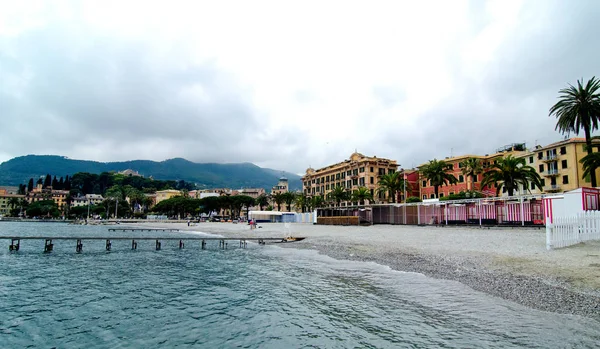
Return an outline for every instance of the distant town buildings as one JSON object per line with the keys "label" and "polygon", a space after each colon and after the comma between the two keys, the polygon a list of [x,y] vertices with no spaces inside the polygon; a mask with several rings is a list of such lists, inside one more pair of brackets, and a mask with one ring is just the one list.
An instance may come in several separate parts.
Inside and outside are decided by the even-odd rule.
{"label": "distant town buildings", "polygon": [[144,176],[138,173],[139,172],[131,169],[125,169],[127,170],[119,171],[118,174],[119,174],[127,176],[144,177]]}

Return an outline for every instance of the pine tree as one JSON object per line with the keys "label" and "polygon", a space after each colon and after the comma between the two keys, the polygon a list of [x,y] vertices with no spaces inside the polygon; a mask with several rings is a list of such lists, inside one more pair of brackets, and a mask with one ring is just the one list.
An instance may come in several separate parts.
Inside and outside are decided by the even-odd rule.
{"label": "pine tree", "polygon": [[60,177],[60,179],[58,183],[58,187],[55,189],[64,190],[64,178],[62,177]]}
{"label": "pine tree", "polygon": [[50,174],[47,174],[43,183],[43,187],[46,188],[51,186],[52,184],[52,176],[51,178]]}
{"label": "pine tree", "polygon": [[58,189],[58,181],[55,175],[52,180],[52,188],[54,189]]}
{"label": "pine tree", "polygon": [[69,176],[68,175],[65,177],[64,188],[62,189],[67,190],[71,190],[71,184]]}
{"label": "pine tree", "polygon": [[33,190],[34,183],[33,178],[30,178],[30,179],[27,186],[27,191],[30,192]]}

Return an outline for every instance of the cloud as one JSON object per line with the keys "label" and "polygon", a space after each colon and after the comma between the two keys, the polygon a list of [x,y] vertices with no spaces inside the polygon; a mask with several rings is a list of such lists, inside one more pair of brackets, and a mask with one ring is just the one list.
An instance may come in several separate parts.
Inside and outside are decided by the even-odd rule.
{"label": "cloud", "polygon": [[28,153],[65,155],[69,157],[105,161],[183,157],[197,162],[252,162],[259,165],[301,173],[309,166],[316,168],[346,159],[356,149],[364,154],[395,159],[404,167],[413,167],[430,159],[469,153],[484,154],[512,142],[548,143],[561,139],[547,110],[555,102],[558,90],[579,79],[597,75],[600,5],[585,0],[574,3],[539,1],[439,1],[411,2],[377,1],[369,4],[349,2],[305,2],[301,5],[269,1],[243,2],[197,2],[175,1],[167,5],[135,1],[115,2],[37,2],[27,6],[10,2],[4,5],[0,20],[0,136],[4,141],[0,161]]}

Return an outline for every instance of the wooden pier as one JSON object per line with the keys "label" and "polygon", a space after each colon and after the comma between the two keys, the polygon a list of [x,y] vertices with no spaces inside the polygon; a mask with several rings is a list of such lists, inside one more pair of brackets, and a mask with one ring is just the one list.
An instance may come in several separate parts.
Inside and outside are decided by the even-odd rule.
{"label": "wooden pier", "polygon": [[179,241],[178,248],[183,250],[186,241],[199,241],[201,249],[206,249],[207,245],[207,241],[219,241],[219,249],[227,249],[229,241],[239,241],[239,248],[247,248],[247,241],[255,241],[260,245],[264,245],[268,242],[289,242],[286,237],[280,238],[241,237],[117,237],[76,237],[62,236],[50,237],[38,236],[34,237],[0,236],[0,239],[10,240],[9,251],[15,252],[20,250],[21,240],[44,240],[44,253],[52,252],[54,248],[54,241],[61,241],[72,240],[76,241],[75,248],[76,253],[83,253],[83,240],[96,240],[105,241],[105,250],[109,252],[112,248],[112,241],[127,240],[131,240],[131,250],[136,250],[138,241],[148,240],[155,242],[155,250],[161,250],[163,241]]}

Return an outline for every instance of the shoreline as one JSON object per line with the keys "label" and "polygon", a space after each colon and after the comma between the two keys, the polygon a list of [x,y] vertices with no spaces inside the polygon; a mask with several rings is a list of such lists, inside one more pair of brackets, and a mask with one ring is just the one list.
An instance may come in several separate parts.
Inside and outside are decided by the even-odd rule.
{"label": "shoreline", "polygon": [[[475,290],[538,310],[584,316],[600,322],[600,242],[593,242],[553,251],[545,251],[545,232],[526,229],[505,230],[501,229],[447,228],[379,225],[367,227],[330,226],[306,224],[292,224],[292,235],[308,237],[303,241],[277,245],[286,248],[313,249],[324,255],[337,259],[374,262],[399,271],[416,272],[433,278],[457,281]],[[246,224],[219,223],[200,223],[188,227],[185,223],[157,223],[126,224],[133,226],[162,228],[166,226],[184,231],[199,231],[231,237],[282,237],[286,235],[284,225],[279,223],[259,224],[260,229],[250,230]]]}

